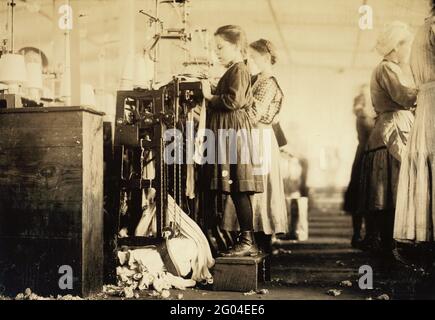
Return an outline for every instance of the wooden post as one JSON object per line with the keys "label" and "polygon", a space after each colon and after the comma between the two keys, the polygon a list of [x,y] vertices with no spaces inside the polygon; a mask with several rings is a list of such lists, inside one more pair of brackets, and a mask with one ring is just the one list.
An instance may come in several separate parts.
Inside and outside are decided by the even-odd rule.
{"label": "wooden post", "polygon": [[80,28],[78,19],[79,9],[77,1],[66,0],[58,2],[54,2],[59,19],[57,25],[63,31],[62,56],[60,59],[64,68],[62,76],[61,96],[64,100],[64,106],[70,106],[72,105],[79,106],[80,104]]}
{"label": "wooden post", "polygon": [[79,106],[81,101],[81,97],[80,86],[81,83],[80,78],[81,78],[80,71],[80,29],[79,12],[78,1],[69,1],[71,8],[72,6],[73,23],[73,27],[70,33],[70,48],[71,82],[71,104],[74,106]]}
{"label": "wooden post", "polygon": [[135,50],[135,18],[136,14],[135,9],[135,0],[120,0],[119,3],[120,8],[119,9],[122,14],[120,17],[120,28],[121,38],[119,50],[120,54],[119,56],[120,74],[120,86],[121,90],[129,90],[133,89],[134,66]]}

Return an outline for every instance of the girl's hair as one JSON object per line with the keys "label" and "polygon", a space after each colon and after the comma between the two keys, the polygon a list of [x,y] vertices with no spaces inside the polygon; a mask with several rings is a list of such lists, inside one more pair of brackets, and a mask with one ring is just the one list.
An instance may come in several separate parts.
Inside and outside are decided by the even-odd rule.
{"label": "girl's hair", "polygon": [[275,46],[268,40],[262,39],[260,39],[250,44],[250,47],[256,51],[263,55],[269,54],[271,58],[270,61],[273,66],[277,61],[277,55]]}
{"label": "girl's hair", "polygon": [[243,59],[247,59],[247,50],[248,46],[247,39],[246,35],[244,31],[240,26],[234,25],[226,25],[217,29],[214,35],[222,37],[224,40],[238,46],[240,49]]}
{"label": "girl's hair", "polygon": [[431,3],[431,11],[432,15],[435,15],[435,0],[432,0]]}

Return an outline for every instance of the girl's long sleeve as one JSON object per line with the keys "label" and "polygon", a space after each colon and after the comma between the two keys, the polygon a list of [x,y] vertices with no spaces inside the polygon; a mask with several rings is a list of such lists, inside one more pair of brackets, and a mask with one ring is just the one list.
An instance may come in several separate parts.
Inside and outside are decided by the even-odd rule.
{"label": "girl's long sleeve", "polygon": [[398,73],[388,64],[384,64],[382,69],[380,83],[388,93],[393,101],[395,102],[404,109],[409,109],[413,107],[416,101],[417,97],[417,90],[406,86],[401,83]]}
{"label": "girl's long sleeve", "polygon": [[213,109],[217,109],[231,111],[243,108],[248,104],[247,97],[248,89],[250,85],[250,76],[248,72],[238,67],[234,67],[226,77],[225,82],[221,85],[219,85],[216,93],[213,97],[210,102],[210,107]]}

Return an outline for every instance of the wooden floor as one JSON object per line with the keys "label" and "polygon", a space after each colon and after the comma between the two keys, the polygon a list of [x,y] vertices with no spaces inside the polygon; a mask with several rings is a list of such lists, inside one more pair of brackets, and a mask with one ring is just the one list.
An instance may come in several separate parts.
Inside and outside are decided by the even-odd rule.
{"label": "wooden floor", "polygon": [[[183,291],[171,290],[171,299],[196,300],[340,300],[356,300],[375,299],[383,295],[387,295],[389,299],[435,299],[434,286],[430,286],[431,290],[421,284],[426,282],[419,271],[403,267],[399,264],[373,257],[366,253],[359,250],[351,249],[350,240],[352,232],[351,225],[351,217],[340,210],[339,196],[317,195],[309,213],[309,225],[310,239],[305,242],[297,242],[286,240],[280,240],[274,244],[275,253],[272,257],[272,281],[261,285],[259,289],[268,289],[267,294],[253,294],[248,295],[241,292],[220,292],[198,289],[191,289]],[[359,274],[358,270],[361,265],[370,265],[373,269],[374,275],[373,282],[374,290],[361,290],[358,285]],[[140,299],[147,300],[156,298],[151,297],[148,292],[141,292]],[[332,289],[340,290],[340,294],[336,297],[327,293]],[[343,287],[339,285],[343,281],[350,281],[352,287]],[[96,299],[114,299],[101,295]]]}
{"label": "wooden floor", "polygon": [[[420,270],[409,268],[388,257],[374,257],[365,252],[351,248],[350,241],[352,234],[352,218],[341,210],[341,194],[337,192],[332,194],[314,194],[309,215],[309,240],[305,242],[299,242],[280,240],[274,246],[282,253],[272,257],[272,275],[275,280],[290,286],[308,286],[342,290],[343,295],[350,294],[349,298],[373,298],[385,293],[392,299],[435,298],[435,290],[429,292],[420,285],[426,280],[421,274]],[[373,282],[374,290],[362,290],[358,287],[359,268],[364,265],[370,265],[373,270]],[[352,287],[340,287],[341,281],[348,281],[352,282]]]}

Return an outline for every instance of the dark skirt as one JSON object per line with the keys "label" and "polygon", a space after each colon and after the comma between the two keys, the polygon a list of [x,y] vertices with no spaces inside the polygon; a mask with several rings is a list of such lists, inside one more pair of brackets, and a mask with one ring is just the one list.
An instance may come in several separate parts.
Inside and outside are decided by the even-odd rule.
{"label": "dark skirt", "polygon": [[362,162],[359,210],[363,212],[375,211],[394,210],[396,204],[398,180],[400,169],[400,162],[391,155],[385,146],[365,151]]}
{"label": "dark skirt", "polygon": [[365,143],[364,145],[360,143],[357,148],[355,158],[352,167],[351,176],[349,184],[344,196],[343,210],[348,213],[357,214],[361,212],[358,209],[358,204],[360,196],[360,192],[361,176],[362,166],[364,155]]}
{"label": "dark skirt", "polygon": [[[206,177],[210,184],[209,186],[210,190],[228,193],[239,192],[258,193],[263,191],[263,178],[255,168],[255,155],[258,149],[253,149],[259,147],[254,145],[251,134],[253,126],[248,116],[247,112],[243,109],[232,111],[212,111],[207,114],[207,128],[211,130],[215,136],[215,150],[214,163],[208,163],[206,166]],[[219,130],[231,130],[235,130],[229,135],[234,134],[237,138],[230,143],[230,139],[220,139]],[[220,131],[221,134],[226,132]]]}

